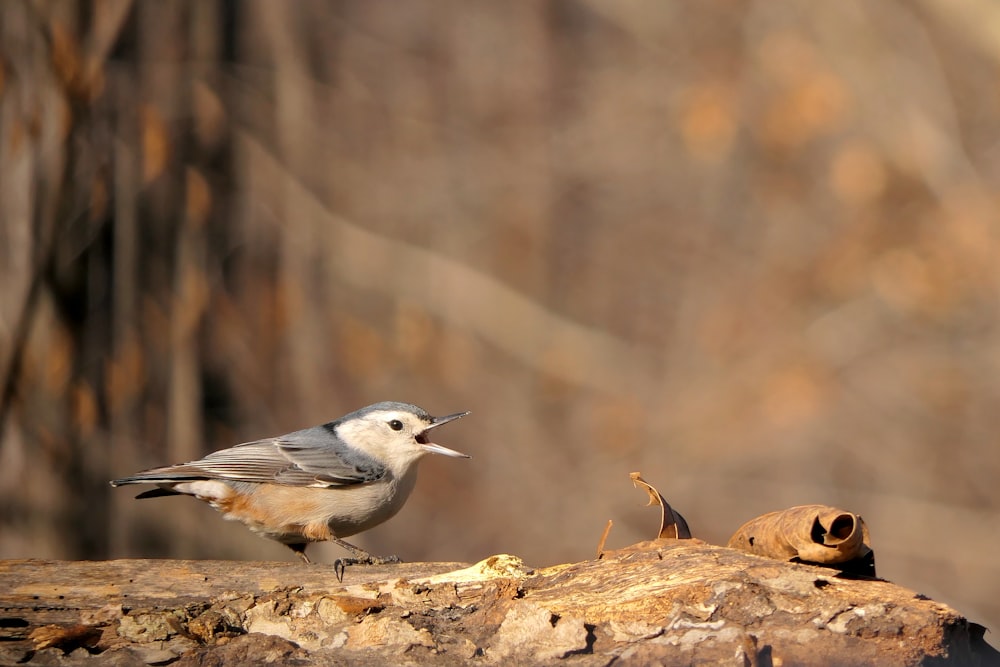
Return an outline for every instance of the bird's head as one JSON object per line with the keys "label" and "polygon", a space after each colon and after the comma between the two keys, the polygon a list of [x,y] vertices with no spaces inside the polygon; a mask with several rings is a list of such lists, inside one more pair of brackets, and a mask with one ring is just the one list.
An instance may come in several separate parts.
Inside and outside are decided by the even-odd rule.
{"label": "bird's head", "polygon": [[372,405],[345,416],[338,421],[336,432],[339,438],[349,445],[363,451],[386,465],[400,475],[427,453],[435,453],[453,457],[470,458],[465,454],[439,445],[430,440],[430,431],[470,413],[463,412],[435,418],[424,410],[411,404],[392,402],[384,402]]}

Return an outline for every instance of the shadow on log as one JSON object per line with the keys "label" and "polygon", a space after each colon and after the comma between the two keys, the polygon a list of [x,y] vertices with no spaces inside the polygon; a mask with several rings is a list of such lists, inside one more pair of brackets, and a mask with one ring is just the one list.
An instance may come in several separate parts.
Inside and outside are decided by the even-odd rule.
{"label": "shadow on log", "polygon": [[998,654],[983,639],[984,629],[945,605],[883,580],[839,577],[834,570],[771,560],[693,541],[658,540],[603,554],[603,559],[531,570],[513,556],[497,555],[472,566],[454,563],[421,563],[349,568],[341,585],[330,568],[292,563],[126,560],[98,562],[1,561],[0,572],[5,585],[0,595],[0,662],[49,665],[392,664],[532,664],[560,662],[569,665],[636,664],[995,665]]}

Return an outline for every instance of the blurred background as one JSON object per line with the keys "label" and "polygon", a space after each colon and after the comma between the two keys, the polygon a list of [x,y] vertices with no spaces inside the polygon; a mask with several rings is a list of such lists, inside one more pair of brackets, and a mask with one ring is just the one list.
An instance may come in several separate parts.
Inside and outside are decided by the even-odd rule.
{"label": "blurred background", "polygon": [[[0,12],[0,557],[295,559],[292,553],[188,498],[134,501],[134,488],[111,489],[107,481],[143,468],[197,458],[215,449],[320,423],[377,400],[412,401],[437,415],[470,409],[473,415],[440,431],[437,442],[473,454],[472,460],[426,458],[415,493],[399,516],[356,540],[367,548],[411,560],[474,560],[509,551],[535,566],[592,558],[607,520],[614,519],[609,549],[655,536],[658,516],[627,478],[638,470],[688,519],[696,536],[718,544],[754,515],[798,504],[827,503],[861,513],[872,531],[879,575],[955,606],[972,619],[1000,630],[1000,253],[1000,5],[988,0],[810,2],[806,0],[485,2],[8,0]],[[327,545],[310,551],[327,563],[341,553]]]}

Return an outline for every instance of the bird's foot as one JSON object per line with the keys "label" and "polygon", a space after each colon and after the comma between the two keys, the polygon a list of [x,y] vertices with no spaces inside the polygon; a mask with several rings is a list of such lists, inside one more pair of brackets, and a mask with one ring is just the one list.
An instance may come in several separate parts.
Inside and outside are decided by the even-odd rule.
{"label": "bird's foot", "polygon": [[401,561],[398,556],[379,557],[375,556],[361,548],[356,546],[336,537],[331,537],[332,541],[353,554],[352,558],[337,559],[334,563],[334,567],[335,573],[339,582],[343,582],[343,575],[348,565],[379,565],[400,563]]}
{"label": "bird's foot", "polygon": [[394,555],[383,557],[378,557],[363,551],[357,550],[362,552],[357,557],[345,558],[338,558],[333,562],[334,571],[338,581],[342,583],[345,570],[348,565],[374,565],[397,564],[402,562],[400,558]]}

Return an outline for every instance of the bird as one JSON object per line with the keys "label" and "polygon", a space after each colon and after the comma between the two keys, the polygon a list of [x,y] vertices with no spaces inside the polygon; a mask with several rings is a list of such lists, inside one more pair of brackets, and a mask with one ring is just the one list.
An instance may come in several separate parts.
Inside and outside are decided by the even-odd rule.
{"label": "bird", "polygon": [[113,487],[150,482],[157,487],[138,494],[137,499],[179,495],[193,496],[217,509],[226,519],[240,521],[256,533],[286,545],[306,563],[312,563],[304,551],[311,542],[334,541],[354,556],[335,560],[334,569],[341,582],[346,566],[356,564],[380,564],[401,562],[397,556],[377,557],[343,539],[377,526],[394,516],[403,507],[416,482],[418,461],[429,452],[462,459],[470,456],[431,442],[427,436],[431,430],[470,414],[466,411],[435,418],[422,408],[408,403],[387,401],[369,405],[325,424],[216,451],[196,461],[149,469],[109,482]]}

